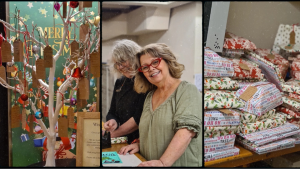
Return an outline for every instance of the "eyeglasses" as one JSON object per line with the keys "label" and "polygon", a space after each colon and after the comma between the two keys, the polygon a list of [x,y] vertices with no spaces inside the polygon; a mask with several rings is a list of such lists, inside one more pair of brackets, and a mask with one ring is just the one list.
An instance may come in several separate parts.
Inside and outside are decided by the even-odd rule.
{"label": "eyeglasses", "polygon": [[[123,66],[125,65],[121,64],[126,62],[118,63],[120,62],[116,62],[114,65],[115,70],[116,69],[123,70],[123,69],[127,70],[131,69],[127,66]],[[125,69],[126,68],[128,69]]]}
{"label": "eyeglasses", "polygon": [[150,65],[144,65],[139,68],[138,67],[139,72],[146,72],[150,70],[150,66],[152,66],[154,68],[158,67],[162,59],[163,58],[156,58],[158,59],[153,60]]}

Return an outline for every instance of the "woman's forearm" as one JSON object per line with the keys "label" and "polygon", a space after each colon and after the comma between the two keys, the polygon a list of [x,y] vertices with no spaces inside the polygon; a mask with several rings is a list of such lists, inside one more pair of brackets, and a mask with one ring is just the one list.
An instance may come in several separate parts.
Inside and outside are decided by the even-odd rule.
{"label": "woman's forearm", "polygon": [[192,131],[185,129],[187,128],[182,128],[177,131],[167,148],[163,155],[161,156],[160,160],[164,165],[165,166],[172,166],[175,161],[179,159],[179,158],[184,152],[188,146],[191,140],[195,135],[196,134]]}
{"label": "woman's forearm", "polygon": [[132,116],[129,120],[122,125],[116,130],[111,133],[111,137],[118,137],[126,135],[131,133],[138,129],[138,126],[135,121],[133,117]]}

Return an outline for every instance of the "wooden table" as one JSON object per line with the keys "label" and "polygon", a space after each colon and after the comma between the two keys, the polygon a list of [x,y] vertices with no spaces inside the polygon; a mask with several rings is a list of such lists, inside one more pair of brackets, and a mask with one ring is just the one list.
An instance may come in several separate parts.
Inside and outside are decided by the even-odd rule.
{"label": "wooden table", "polygon": [[265,160],[267,159],[276,157],[300,151],[300,146],[298,143],[295,147],[281,150],[268,153],[260,155],[250,151],[238,145],[235,146],[239,148],[240,148],[240,153],[238,156],[234,156],[216,160],[207,162],[205,162],[205,167],[236,167],[240,166],[247,167],[248,164],[259,161]]}
{"label": "wooden table", "polygon": [[[102,149],[102,152],[116,151],[117,152],[124,146],[129,145],[126,143],[122,143],[124,144],[112,144],[112,147],[110,148]],[[135,153],[134,155],[139,158],[142,162],[147,161],[147,160],[138,153]]]}

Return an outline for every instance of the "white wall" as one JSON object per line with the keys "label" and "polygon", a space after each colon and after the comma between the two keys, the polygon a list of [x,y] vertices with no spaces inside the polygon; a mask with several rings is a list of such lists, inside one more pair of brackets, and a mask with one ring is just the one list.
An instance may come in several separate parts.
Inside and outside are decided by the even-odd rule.
{"label": "white wall", "polygon": [[196,73],[202,73],[202,61],[201,57],[202,53],[202,2],[195,2],[174,8],[171,11],[171,15],[169,28],[167,31],[163,31],[152,33],[147,34],[139,36],[137,41],[142,47],[150,43],[163,43],[167,44],[178,58],[178,62],[179,62],[185,65],[185,70],[183,74],[181,79],[194,83],[194,79],[193,75]]}

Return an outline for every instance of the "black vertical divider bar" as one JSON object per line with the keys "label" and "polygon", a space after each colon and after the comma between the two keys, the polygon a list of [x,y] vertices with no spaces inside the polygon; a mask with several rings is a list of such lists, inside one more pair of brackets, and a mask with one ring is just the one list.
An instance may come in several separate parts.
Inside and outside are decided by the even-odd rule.
{"label": "black vertical divider bar", "polygon": [[[8,89],[0,85],[0,95],[1,93],[0,102],[0,148],[0,152],[1,156],[0,161],[0,167],[8,167],[9,165],[9,151],[8,126]],[[0,1],[0,19],[6,21],[6,1]],[[3,24],[0,24],[0,33],[1,33],[4,38],[5,36],[4,28]],[[2,63],[4,67],[6,67],[6,63]]]}
{"label": "black vertical divider bar", "polygon": [[[102,122],[102,79],[103,75],[102,66],[102,1],[100,1],[100,39],[101,37],[100,46],[100,69],[101,73],[100,78],[100,85],[98,85],[100,89],[100,96],[97,97],[100,97],[99,102],[100,102],[99,105],[100,114],[101,124]],[[102,158],[102,143],[100,146],[100,150],[101,156]],[[102,135],[102,126],[101,128],[101,137]],[[103,167],[102,164],[102,159],[101,162],[101,167]]]}

